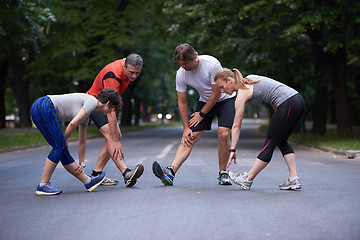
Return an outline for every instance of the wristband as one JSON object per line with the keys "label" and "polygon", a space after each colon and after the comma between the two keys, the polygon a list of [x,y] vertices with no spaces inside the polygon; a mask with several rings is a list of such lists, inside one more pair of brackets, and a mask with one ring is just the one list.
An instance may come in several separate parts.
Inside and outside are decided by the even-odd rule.
{"label": "wristband", "polygon": [[200,110],[199,115],[202,117],[206,116],[205,115],[205,113]]}
{"label": "wristband", "polygon": [[236,149],[229,149],[230,154],[232,152],[236,152]]}

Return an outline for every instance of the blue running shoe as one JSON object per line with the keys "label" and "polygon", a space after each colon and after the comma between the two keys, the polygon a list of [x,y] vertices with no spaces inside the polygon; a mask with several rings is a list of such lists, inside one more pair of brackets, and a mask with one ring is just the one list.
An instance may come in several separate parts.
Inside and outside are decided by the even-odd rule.
{"label": "blue running shoe", "polygon": [[164,169],[158,161],[154,161],[156,162],[153,162],[152,168],[154,175],[160,179],[162,181],[165,186],[172,186],[173,184],[174,175],[173,175],[171,170],[169,167],[165,168]]}
{"label": "blue running shoe", "polygon": [[41,188],[39,184],[37,187],[36,195],[40,196],[43,195],[57,195],[63,192],[62,191],[62,190],[57,189],[51,186],[50,183],[50,181],[43,186]]}
{"label": "blue running shoe", "polygon": [[84,184],[88,192],[92,192],[93,191],[105,180],[106,174],[107,173],[103,172],[101,174],[95,177],[91,177],[91,179],[90,183],[86,184]]}

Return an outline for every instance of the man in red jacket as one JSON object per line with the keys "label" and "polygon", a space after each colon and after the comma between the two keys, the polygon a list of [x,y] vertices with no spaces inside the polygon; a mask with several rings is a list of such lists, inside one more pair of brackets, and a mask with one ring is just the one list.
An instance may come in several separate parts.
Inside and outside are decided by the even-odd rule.
{"label": "man in red jacket", "polygon": [[[116,111],[113,111],[106,115],[101,114],[100,112],[94,112],[90,115],[90,119],[93,121],[105,138],[106,140],[100,151],[97,163],[92,173],[92,177],[101,174],[110,157],[112,158],[115,164],[121,172],[124,177],[125,185],[128,187],[135,185],[137,179],[140,177],[144,170],[143,164],[139,164],[132,170],[125,166],[123,149],[120,142],[122,135],[117,120]],[[118,91],[121,96],[129,85],[130,81],[134,81],[140,74],[143,64],[142,58],[137,54],[130,54],[125,58],[112,62],[104,67],[97,76],[91,88],[86,93],[95,97],[104,88],[112,88]],[[105,185],[114,185],[118,183],[118,180],[106,178],[102,184]],[[82,162],[85,160],[81,159],[78,161]]]}

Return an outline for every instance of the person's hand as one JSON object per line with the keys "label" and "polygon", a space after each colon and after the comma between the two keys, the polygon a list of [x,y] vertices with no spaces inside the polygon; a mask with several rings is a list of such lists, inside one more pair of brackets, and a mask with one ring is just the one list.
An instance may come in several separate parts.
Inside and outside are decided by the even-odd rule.
{"label": "person's hand", "polygon": [[231,164],[233,160],[235,165],[237,163],[236,158],[236,153],[234,152],[230,152],[230,154],[229,159],[227,165],[227,169]]}
{"label": "person's hand", "polygon": [[189,126],[191,127],[195,127],[205,118],[200,116],[200,112],[196,112],[192,114],[190,119],[189,122]]}
{"label": "person's hand", "polygon": [[185,129],[184,128],[183,136],[181,142],[184,146],[188,146],[189,147],[191,146],[191,142],[192,142],[194,138],[192,130],[189,128]]}
{"label": "person's hand", "polygon": [[77,175],[78,175],[84,172],[84,170],[83,166],[79,164],[75,169],[76,176]]}
{"label": "person's hand", "polygon": [[114,151],[112,155],[113,159],[115,159],[119,158],[121,160],[125,159],[124,158],[124,154],[121,143],[118,141],[113,141],[112,144],[114,148]]}

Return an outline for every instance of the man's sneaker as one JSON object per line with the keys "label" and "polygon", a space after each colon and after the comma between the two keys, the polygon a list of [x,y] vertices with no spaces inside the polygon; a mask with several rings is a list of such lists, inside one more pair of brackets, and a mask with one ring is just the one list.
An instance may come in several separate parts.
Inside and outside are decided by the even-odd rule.
{"label": "man's sneaker", "polygon": [[39,184],[37,187],[36,195],[40,196],[41,195],[57,195],[63,192],[62,191],[62,190],[57,189],[51,186],[50,183],[50,181],[43,186],[41,188]]}
{"label": "man's sneaker", "polygon": [[297,178],[293,180],[291,180],[288,178],[284,183],[279,185],[280,190],[290,190],[301,189],[302,187],[300,178]]}
{"label": "man's sneaker", "polygon": [[243,189],[246,190],[250,190],[250,188],[252,184],[253,181],[248,181],[247,178],[247,172],[246,172],[239,174],[235,173],[231,171],[229,171],[229,176],[232,181],[237,184]]}
{"label": "man's sneaker", "polygon": [[218,180],[218,184],[221,185],[232,185],[231,181],[229,177],[229,174],[226,172],[219,172]]}
{"label": "man's sneaker", "polygon": [[144,168],[142,164],[139,164],[135,167],[136,168],[125,173],[124,179],[126,187],[131,187],[135,185],[137,180],[143,173],[144,172]]}
{"label": "man's sneaker", "polygon": [[154,161],[156,162],[153,162],[152,168],[154,175],[160,179],[162,181],[165,186],[172,186],[173,184],[174,175],[173,175],[171,170],[169,167],[165,168],[164,169],[158,161]]}
{"label": "man's sneaker", "polygon": [[92,192],[93,191],[103,182],[106,177],[106,173],[104,172],[101,173],[101,174],[95,177],[91,176],[91,180],[90,183],[86,184],[84,184],[88,192]]}
{"label": "man's sneaker", "polygon": [[112,185],[116,185],[118,182],[118,180],[114,179],[112,179],[105,177],[104,181],[100,184],[106,186]]}

